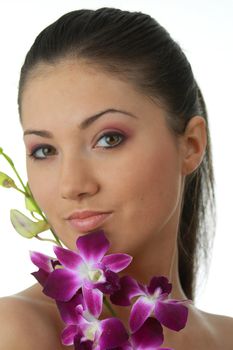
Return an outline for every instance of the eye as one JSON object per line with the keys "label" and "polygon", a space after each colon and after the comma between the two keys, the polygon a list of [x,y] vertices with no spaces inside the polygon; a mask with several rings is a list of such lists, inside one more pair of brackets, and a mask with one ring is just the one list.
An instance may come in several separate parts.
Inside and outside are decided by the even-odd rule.
{"label": "eye", "polygon": [[[99,140],[98,140],[97,144],[99,144],[101,145],[97,147],[108,148],[113,148],[117,146],[122,143],[125,139],[125,136],[120,133],[116,132],[109,132],[104,134],[103,134]],[[101,140],[105,140],[104,142],[100,142]],[[107,143],[107,147],[106,145]]]}
{"label": "eye", "polygon": [[[110,132],[103,134],[99,139],[97,143],[97,148],[102,148],[107,149],[116,147],[121,144],[125,140],[125,136],[118,132]],[[55,150],[52,146],[48,145],[39,145],[34,148],[28,156],[34,160],[45,160],[49,157],[53,156],[55,154]]]}
{"label": "eye", "polygon": [[54,151],[53,147],[52,147],[48,145],[42,145],[35,147],[32,151],[28,156],[30,157],[34,160],[43,160],[47,158],[49,156],[54,155],[54,153],[51,154],[51,149],[53,153]]}

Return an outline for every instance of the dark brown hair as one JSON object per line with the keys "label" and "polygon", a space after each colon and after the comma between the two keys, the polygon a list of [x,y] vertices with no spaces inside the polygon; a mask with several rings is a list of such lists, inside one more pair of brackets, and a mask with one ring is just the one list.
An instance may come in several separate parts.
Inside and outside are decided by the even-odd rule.
{"label": "dark brown hair", "polygon": [[172,131],[178,135],[183,133],[189,120],[196,115],[200,115],[206,120],[208,143],[203,161],[197,170],[186,178],[179,229],[178,241],[179,263],[179,273],[182,287],[188,298],[193,299],[195,290],[197,272],[201,260],[209,255],[214,229],[215,218],[214,213],[214,184],[207,113],[203,97],[195,79],[190,65],[185,55],[178,44],[174,41],[166,30],[154,19],[150,16],[141,12],[131,12],[113,8],[104,7],[97,10],[83,9],[67,13],[43,30],[38,36],[27,54],[21,70],[18,99],[19,113],[23,91],[30,76],[39,65],[44,63],[52,65],[65,58],[85,59],[89,64],[98,65],[103,69],[134,84],[136,88],[163,104],[167,111],[167,122]]}

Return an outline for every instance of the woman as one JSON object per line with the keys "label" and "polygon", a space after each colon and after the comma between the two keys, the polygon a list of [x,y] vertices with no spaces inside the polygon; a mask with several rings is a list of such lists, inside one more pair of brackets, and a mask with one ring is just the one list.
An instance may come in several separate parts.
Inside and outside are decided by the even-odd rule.
{"label": "woman", "polygon": [[[195,282],[200,255],[208,251],[210,241],[205,228],[207,209],[214,207],[213,177],[208,122],[204,101],[185,55],[162,26],[148,15],[109,8],[102,8],[95,11],[89,10],[74,11],[63,16],[40,33],[27,55],[21,71],[18,102],[27,156],[27,168],[29,184],[35,198],[62,242],[70,249],[74,249],[77,237],[97,229],[103,229],[111,243],[111,251],[127,253],[133,256],[133,263],[123,272],[146,284],[153,275],[166,275],[173,284],[172,298],[195,300]],[[54,303],[41,293],[41,287],[37,284],[13,297],[1,300],[2,325],[1,332],[1,346],[5,349],[63,349],[59,336],[63,326]],[[230,331],[233,325],[232,319],[203,312],[190,303],[187,327],[178,334],[164,329],[165,339],[163,346],[181,350],[186,349],[232,349],[233,341]],[[118,317],[126,324],[129,312],[116,307]],[[69,217],[74,214],[80,218],[74,227]],[[109,317],[108,311],[104,310],[102,317]],[[96,218],[81,219],[91,214]]]}

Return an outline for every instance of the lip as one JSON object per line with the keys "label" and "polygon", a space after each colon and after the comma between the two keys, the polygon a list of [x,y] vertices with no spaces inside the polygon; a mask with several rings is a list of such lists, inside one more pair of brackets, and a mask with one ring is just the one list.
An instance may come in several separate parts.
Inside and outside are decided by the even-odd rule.
{"label": "lip", "polygon": [[79,229],[80,232],[87,232],[95,229],[103,223],[112,213],[100,213],[94,214],[91,211],[92,215],[90,215],[90,211],[88,216],[87,212],[83,212],[82,216],[84,218],[80,218],[80,213],[75,213],[71,215],[68,219],[68,221],[73,228]]}
{"label": "lip", "polygon": [[78,211],[78,210],[74,212],[67,218],[70,219],[85,219],[89,217],[94,216],[101,214],[106,214],[106,212],[92,211],[88,210]]}

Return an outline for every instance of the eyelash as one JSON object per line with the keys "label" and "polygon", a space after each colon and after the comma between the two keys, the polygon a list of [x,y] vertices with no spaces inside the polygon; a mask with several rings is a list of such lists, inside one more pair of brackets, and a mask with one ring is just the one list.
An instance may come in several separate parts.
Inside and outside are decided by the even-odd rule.
{"label": "eyelash", "polygon": [[[121,141],[119,142],[114,146],[104,147],[100,147],[106,150],[110,150],[108,149],[114,148],[120,145],[124,142],[126,137],[122,134],[117,132],[109,132],[104,134],[98,139],[98,143],[102,138],[107,137],[116,136],[121,137]],[[47,159],[48,156],[43,157],[45,158],[40,158],[36,156],[35,155],[37,151],[45,149],[49,149],[53,148],[52,146],[45,144],[44,145],[40,145],[35,147],[28,156],[34,160],[35,161],[39,160],[43,160]]]}

